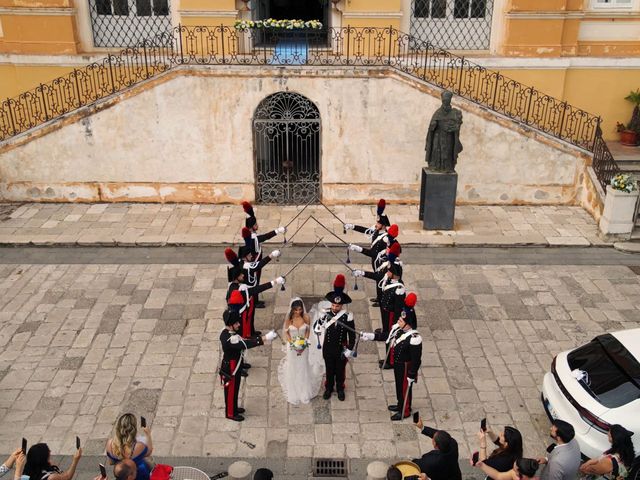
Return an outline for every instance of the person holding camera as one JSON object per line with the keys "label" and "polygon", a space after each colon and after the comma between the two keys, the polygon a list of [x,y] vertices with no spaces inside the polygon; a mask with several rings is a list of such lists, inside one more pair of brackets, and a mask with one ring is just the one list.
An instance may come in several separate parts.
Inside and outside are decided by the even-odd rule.
{"label": "person holding camera", "polygon": [[420,429],[422,434],[427,436],[432,439],[433,450],[426,453],[419,459],[413,459],[412,461],[419,466],[421,471],[431,480],[462,480],[461,472],[458,461],[458,443],[449,433],[443,430],[437,430],[424,425],[422,420],[419,416],[415,421],[415,426]]}
{"label": "person holding camera", "polygon": [[406,299],[408,301],[400,314],[399,318],[392,328],[390,332],[378,331],[374,333],[362,332],[361,337],[363,341],[385,341],[387,345],[387,356],[384,362],[393,364],[397,403],[387,408],[394,413],[391,418],[392,422],[410,417],[412,398],[411,390],[413,383],[415,383],[421,362],[422,350],[422,338],[416,330],[416,319],[415,314],[411,314],[417,299],[415,293],[409,293]]}

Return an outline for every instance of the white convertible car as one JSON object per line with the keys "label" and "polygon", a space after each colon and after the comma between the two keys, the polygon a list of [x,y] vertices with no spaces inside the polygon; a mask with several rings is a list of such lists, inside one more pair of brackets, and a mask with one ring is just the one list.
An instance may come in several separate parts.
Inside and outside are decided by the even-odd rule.
{"label": "white convertible car", "polygon": [[573,425],[583,454],[589,458],[597,457],[610,447],[607,434],[610,425],[619,424],[634,432],[633,441],[636,453],[640,452],[640,329],[632,329],[624,331],[602,334],[583,346],[558,354],[553,360],[550,372],[546,374],[543,381],[542,398],[545,410],[550,417],[565,420]]}

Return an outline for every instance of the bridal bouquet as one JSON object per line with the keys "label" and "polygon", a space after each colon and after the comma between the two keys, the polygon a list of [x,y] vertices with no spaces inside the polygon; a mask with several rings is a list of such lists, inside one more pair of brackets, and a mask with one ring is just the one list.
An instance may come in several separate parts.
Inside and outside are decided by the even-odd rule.
{"label": "bridal bouquet", "polygon": [[290,343],[292,349],[296,352],[299,357],[309,345],[309,343],[304,337],[300,336],[295,336]]}

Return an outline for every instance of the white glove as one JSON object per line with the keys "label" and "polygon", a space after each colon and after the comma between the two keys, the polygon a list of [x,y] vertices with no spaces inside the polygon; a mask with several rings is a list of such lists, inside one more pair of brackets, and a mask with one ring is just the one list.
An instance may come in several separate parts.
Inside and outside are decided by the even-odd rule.
{"label": "white glove", "polygon": [[412,378],[408,377],[407,378],[408,387],[410,387],[416,380]]}
{"label": "white glove", "polygon": [[271,258],[273,259],[278,258],[281,254],[280,250],[275,249],[277,250],[272,251],[270,255]]}
{"label": "white glove", "polygon": [[287,230],[287,228],[283,226],[279,227],[275,230],[277,234],[284,234]]}
{"label": "white glove", "polygon": [[277,333],[273,330],[271,330],[264,335],[266,340],[268,341],[272,341],[273,340],[277,337]]}
{"label": "white glove", "polygon": [[365,273],[364,271],[355,269],[357,270],[355,270],[352,271],[352,275],[355,277],[364,277]]}
{"label": "white glove", "polygon": [[346,348],[343,352],[343,356],[346,358],[354,357],[353,356],[353,352],[351,350],[347,349]]}
{"label": "white glove", "polygon": [[362,332],[360,336],[363,341],[371,341],[375,340],[375,334],[373,333],[366,332]]}
{"label": "white glove", "polygon": [[237,344],[240,342],[241,338],[241,336],[236,334],[229,337],[229,342],[232,344]]}
{"label": "white glove", "polygon": [[344,225],[344,229],[347,230],[353,230],[355,226],[354,224],[349,223],[345,223]]}
{"label": "white glove", "polygon": [[363,251],[363,248],[358,245],[354,244],[349,244],[349,249],[352,251],[360,253]]}
{"label": "white glove", "polygon": [[280,276],[275,279],[272,281],[279,285],[281,285],[285,284],[285,278],[281,276]]}

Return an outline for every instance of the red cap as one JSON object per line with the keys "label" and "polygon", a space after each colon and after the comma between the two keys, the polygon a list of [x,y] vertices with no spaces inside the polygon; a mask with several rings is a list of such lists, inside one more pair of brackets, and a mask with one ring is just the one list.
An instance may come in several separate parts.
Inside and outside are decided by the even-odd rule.
{"label": "red cap", "polygon": [[417,301],[417,297],[415,293],[411,292],[412,293],[407,294],[405,300],[405,305],[408,307],[412,308],[416,305]]}
{"label": "red cap", "polygon": [[250,238],[251,236],[251,232],[249,228],[245,227],[243,227],[241,231],[242,238],[245,239]]}
{"label": "red cap", "polygon": [[234,305],[246,303],[243,296],[239,290],[235,290],[233,291],[232,291],[228,301],[229,306],[230,305]]}
{"label": "red cap", "polygon": [[230,248],[226,248],[224,252],[225,257],[228,262],[232,264],[235,264],[238,259],[238,258],[235,252]]}
{"label": "red cap", "polygon": [[253,210],[252,206],[249,202],[245,201],[243,201],[242,204],[244,212],[249,215],[253,216]]}
{"label": "red cap", "polygon": [[387,249],[387,253],[390,254],[394,254],[396,257],[400,255],[401,251],[401,247],[399,243],[400,242],[395,242]]}
{"label": "red cap", "polygon": [[334,282],[334,289],[337,288],[344,288],[346,283],[346,280],[344,275],[340,274],[338,274],[335,279]]}
{"label": "red cap", "polygon": [[397,224],[392,224],[387,230],[388,234],[395,238],[398,236],[399,232],[399,228]]}

